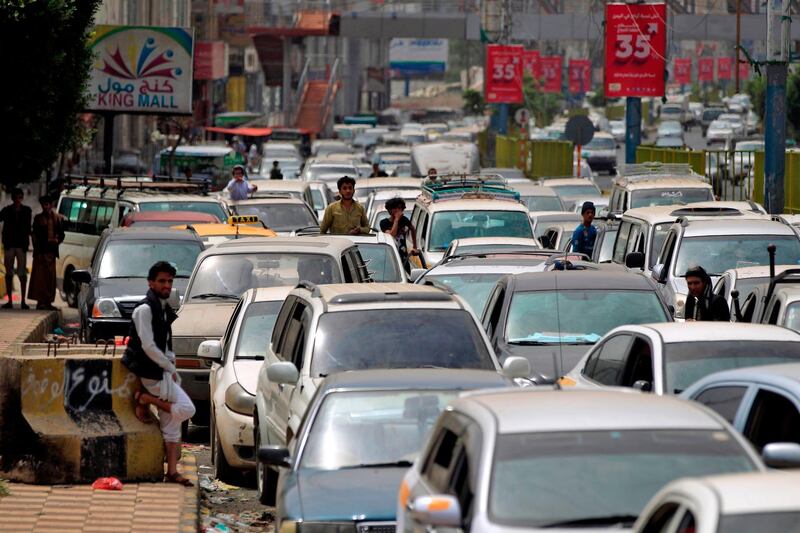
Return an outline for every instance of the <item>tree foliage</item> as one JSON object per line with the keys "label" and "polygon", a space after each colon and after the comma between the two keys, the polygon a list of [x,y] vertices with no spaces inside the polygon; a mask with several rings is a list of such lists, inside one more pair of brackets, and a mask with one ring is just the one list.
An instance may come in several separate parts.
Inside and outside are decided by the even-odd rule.
{"label": "tree foliage", "polygon": [[87,43],[95,12],[102,0],[0,0],[0,68],[8,78],[4,85],[5,96],[1,105],[5,140],[0,145],[0,183],[8,187],[17,183],[34,181],[53,163],[61,152],[70,149],[79,141],[84,130],[79,122],[79,114],[85,107],[88,75],[92,59]]}
{"label": "tree foliage", "polygon": [[482,92],[471,89],[466,89],[463,94],[463,98],[464,102],[463,109],[466,113],[473,115],[479,115],[484,113],[486,106]]}
{"label": "tree foliage", "polygon": [[564,100],[563,94],[546,93],[542,92],[538,81],[526,73],[523,79],[523,90],[524,100],[522,104],[512,104],[510,109],[511,117],[515,113],[517,109],[524,107],[528,109],[534,118],[537,127],[545,127],[551,124],[556,115],[562,111]]}

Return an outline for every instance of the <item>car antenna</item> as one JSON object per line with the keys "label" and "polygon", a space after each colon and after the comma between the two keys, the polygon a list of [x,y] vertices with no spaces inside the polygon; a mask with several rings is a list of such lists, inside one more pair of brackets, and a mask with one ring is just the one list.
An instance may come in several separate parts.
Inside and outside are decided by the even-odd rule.
{"label": "car antenna", "polygon": [[552,354],[554,370],[554,380],[553,384],[554,390],[562,390],[561,386],[560,381],[562,375],[561,370],[560,359],[554,351]]}

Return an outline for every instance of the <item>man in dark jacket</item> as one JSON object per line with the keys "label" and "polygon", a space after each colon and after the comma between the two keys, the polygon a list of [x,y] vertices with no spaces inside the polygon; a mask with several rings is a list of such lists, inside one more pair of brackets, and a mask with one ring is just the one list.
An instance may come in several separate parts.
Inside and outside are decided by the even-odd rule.
{"label": "man in dark jacket", "polygon": [[[31,208],[22,204],[23,192],[20,188],[14,188],[11,193],[12,203],[0,210],[0,220],[3,224],[2,235],[2,243],[4,252],[5,281],[8,301],[2,308],[13,308],[12,297],[14,277],[15,271],[20,281],[21,301],[21,309],[30,309],[26,302],[27,276],[27,252],[29,247],[31,228],[32,212]],[[16,271],[14,267],[16,261]]]}
{"label": "man in dark jacket", "polygon": [[137,418],[146,421],[148,405],[157,407],[159,422],[165,444],[167,463],[166,481],[191,486],[191,482],[178,473],[177,466],[181,454],[180,443],[182,424],[194,415],[195,408],[190,398],[180,386],[180,380],[175,368],[175,355],[172,350],[171,324],[178,317],[167,302],[171,292],[176,270],[171,264],[160,260],[149,269],[148,278],[149,289],[144,300],[133,310],[130,337],[122,362],[129,370],[140,378],[144,390],[135,394]]}
{"label": "man in dark jacket", "polygon": [[730,321],[730,312],[726,300],[722,297],[712,293],[712,280],[705,270],[700,266],[693,266],[688,269],[685,276],[689,293],[687,297],[684,316],[687,321]]}
{"label": "man in dark jacket", "polygon": [[37,301],[36,308],[42,310],[56,310],[52,304],[55,299],[56,289],[56,263],[59,256],[59,246],[63,241],[65,237],[63,218],[53,210],[54,200],[46,195],[40,198],[41,212],[34,217],[32,225],[33,259],[31,278],[28,294],[30,298]]}

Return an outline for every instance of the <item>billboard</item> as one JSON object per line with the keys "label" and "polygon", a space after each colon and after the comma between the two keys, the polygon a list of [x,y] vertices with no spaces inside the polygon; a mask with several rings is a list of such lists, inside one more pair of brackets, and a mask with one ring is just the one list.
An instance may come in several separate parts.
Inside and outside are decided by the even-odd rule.
{"label": "billboard", "polygon": [[227,52],[227,47],[225,42],[221,41],[198,41],[195,43],[194,66],[194,79],[199,80],[215,80],[227,77],[228,73],[226,68]]}
{"label": "billboard", "polygon": [[524,50],[522,55],[523,67],[523,73],[527,73],[536,80],[540,80],[542,76],[540,58],[540,52],[537,50]]}
{"label": "billboard", "polygon": [[151,114],[192,114],[193,49],[194,41],[192,28],[97,25],[89,42],[94,54],[94,62],[90,73],[88,110]]}
{"label": "billboard", "polygon": [[486,60],[484,72],[485,79],[484,83],[485,99],[486,103],[519,103],[523,101],[522,80],[522,59],[523,47],[518,45],[501,45],[491,44],[486,46]]}
{"label": "billboard", "polygon": [[731,57],[718,57],[717,60],[717,80],[731,80],[733,77],[733,73],[734,59]]}
{"label": "billboard", "polygon": [[569,61],[568,70],[569,92],[574,95],[584,94],[591,89],[591,61],[587,59],[573,59]]}
{"label": "billboard", "polygon": [[402,74],[420,74],[441,73],[446,72],[449,49],[448,39],[404,38],[392,38],[390,44],[389,53],[390,69]]}
{"label": "billboard", "polygon": [[701,82],[714,82],[714,59],[710,57],[702,57],[698,59],[698,80]]}
{"label": "billboard", "polygon": [[675,82],[681,85],[686,85],[691,84],[691,76],[692,62],[691,58],[675,58],[673,61],[673,78]]}
{"label": "billboard", "polygon": [[642,4],[608,3],[606,9],[606,25],[605,92],[607,97],[622,97],[663,96],[665,87],[666,11],[665,4]]}
{"label": "billboard", "polygon": [[542,92],[547,93],[562,93],[562,56],[547,56],[541,58],[541,64],[543,83]]}

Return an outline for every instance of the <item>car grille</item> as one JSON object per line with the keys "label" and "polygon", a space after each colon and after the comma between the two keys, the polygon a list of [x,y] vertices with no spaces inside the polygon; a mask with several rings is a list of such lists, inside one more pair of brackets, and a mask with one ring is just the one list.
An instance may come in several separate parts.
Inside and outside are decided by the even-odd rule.
{"label": "car grille", "polygon": [[365,522],[357,525],[357,529],[358,533],[395,533],[396,529],[396,524],[392,522],[375,522],[369,523]]}
{"label": "car grille", "polygon": [[135,301],[118,301],[116,302],[121,314],[125,318],[130,318],[135,308],[138,304],[139,300]]}
{"label": "car grille", "polygon": [[205,337],[174,337],[172,341],[172,346],[176,356],[183,357],[196,357],[199,345],[204,341],[209,339]]}

